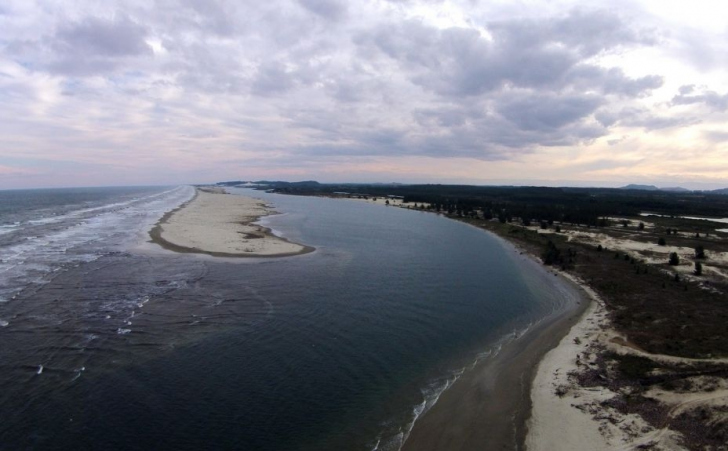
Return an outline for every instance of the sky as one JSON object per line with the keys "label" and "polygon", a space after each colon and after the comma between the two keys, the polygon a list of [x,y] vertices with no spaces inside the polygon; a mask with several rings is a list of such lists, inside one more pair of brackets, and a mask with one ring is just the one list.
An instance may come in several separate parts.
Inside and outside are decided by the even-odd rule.
{"label": "sky", "polygon": [[728,3],[719,0],[597,1],[299,0],[61,1],[3,0],[0,4],[0,189],[43,187],[207,183],[228,180],[317,180],[325,182],[378,182],[616,186],[638,183],[705,189],[728,187]]}

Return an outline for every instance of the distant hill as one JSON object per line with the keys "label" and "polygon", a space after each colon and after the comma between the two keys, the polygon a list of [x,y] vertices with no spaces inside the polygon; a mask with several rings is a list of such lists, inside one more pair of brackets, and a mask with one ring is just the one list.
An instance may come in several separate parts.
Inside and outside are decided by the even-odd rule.
{"label": "distant hill", "polygon": [[625,186],[620,188],[620,189],[631,190],[636,190],[653,191],[657,191],[660,189],[659,188],[653,185],[630,184]]}
{"label": "distant hill", "polygon": [[249,182],[243,181],[227,181],[225,182],[220,182],[216,183],[216,185],[221,186],[229,186],[231,187],[240,185],[244,185]]}
{"label": "distant hill", "polygon": [[662,191],[669,192],[684,193],[691,192],[691,190],[681,187],[671,187],[659,188],[653,185],[630,184],[619,189],[630,190],[655,191]]}
{"label": "distant hill", "polygon": [[263,185],[286,186],[305,186],[309,187],[314,186],[320,186],[320,183],[316,181],[304,181],[294,182],[276,181],[261,180],[257,181],[231,181],[219,182],[215,185],[222,186],[227,186],[231,187],[240,186],[251,184],[256,185]]}
{"label": "distant hill", "polygon": [[712,194],[715,194],[728,195],[728,188],[722,188],[724,189],[719,189],[711,191]]}
{"label": "distant hill", "polygon": [[311,180],[307,181],[292,182],[278,181],[271,181],[261,180],[259,181],[251,182],[257,185],[265,185],[288,186],[318,186],[322,185],[319,182]]}

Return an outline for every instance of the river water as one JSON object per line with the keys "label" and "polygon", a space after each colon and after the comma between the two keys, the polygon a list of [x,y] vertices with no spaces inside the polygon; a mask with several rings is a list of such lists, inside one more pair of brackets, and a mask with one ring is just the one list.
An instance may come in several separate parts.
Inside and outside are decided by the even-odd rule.
{"label": "river water", "polygon": [[398,450],[414,422],[460,374],[535,323],[575,302],[577,294],[498,239],[470,226],[432,214],[347,200],[286,196],[240,189],[230,191],[262,198],[280,212],[260,222],[291,240],[317,248],[312,254],[276,259],[226,259],[168,252],[146,242],[148,229],[166,212],[192,197],[193,188],[192,187],[0,191],[0,449],[311,450]]}

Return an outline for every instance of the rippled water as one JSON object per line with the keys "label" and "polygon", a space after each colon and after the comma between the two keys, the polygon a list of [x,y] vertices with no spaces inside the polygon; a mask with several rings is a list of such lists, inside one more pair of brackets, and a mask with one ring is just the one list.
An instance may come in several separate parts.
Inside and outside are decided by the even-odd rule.
{"label": "rippled water", "polygon": [[1,234],[0,309],[0,449],[125,449],[370,450],[398,449],[417,416],[432,405],[443,390],[478,359],[486,358],[517,331],[574,301],[574,294],[497,240],[472,227],[426,213],[376,206],[354,201],[284,196],[239,190],[266,199],[281,213],[261,221],[289,239],[317,247],[313,254],[277,259],[231,260],[162,251],[150,244],[139,246],[147,229],[165,212],[192,196],[190,187],[97,194],[95,198],[3,213],[0,222],[14,231]]}

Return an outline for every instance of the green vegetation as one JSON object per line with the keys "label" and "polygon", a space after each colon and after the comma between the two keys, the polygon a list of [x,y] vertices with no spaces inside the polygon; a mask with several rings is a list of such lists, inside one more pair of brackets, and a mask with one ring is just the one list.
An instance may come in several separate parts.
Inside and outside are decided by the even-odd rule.
{"label": "green vegetation", "polygon": [[[615,327],[637,346],[653,353],[698,358],[714,356],[728,356],[728,340],[724,339],[725,324],[728,320],[728,306],[722,293],[710,290],[688,289],[689,282],[683,280],[678,273],[667,275],[660,271],[650,271],[648,265],[624,253],[599,251],[598,245],[592,246],[571,241],[563,234],[541,234],[513,224],[469,218],[456,218],[505,237],[554,266],[572,271],[596,290],[605,301],[610,312]],[[588,226],[573,226],[569,230],[589,230]],[[612,233],[621,230],[621,226],[608,231]],[[652,237],[645,237],[645,242],[654,242]],[[728,286],[723,285],[721,289],[726,290]]]}
{"label": "green vegetation", "polygon": [[705,259],[705,251],[703,246],[702,245],[698,245],[695,249],[695,258],[698,259]]}
{"label": "green vegetation", "polygon": [[[715,230],[725,226],[707,221],[693,221],[678,216],[723,216],[728,209],[728,196],[709,193],[692,192],[688,193],[655,192],[609,189],[512,187],[487,187],[452,185],[326,185],[309,183],[295,184],[274,182],[263,187],[282,193],[304,195],[329,195],[335,191],[349,192],[351,197],[383,197],[389,195],[403,196],[405,202],[483,228],[506,238],[541,258],[545,264],[572,271],[597,291],[607,304],[614,325],[632,343],[648,352],[690,357],[728,356],[728,342],[725,338],[725,325],[728,321],[728,304],[723,293],[728,292],[728,284],[711,281],[712,290],[690,289],[691,280],[683,280],[678,273],[665,274],[622,252],[600,252],[597,242],[591,245],[570,240],[566,233],[594,232],[645,243],[660,243],[666,246],[665,236],[670,236],[670,245],[695,249],[708,243],[715,252],[728,252],[728,243],[717,237],[728,236]],[[556,233],[543,233],[522,227],[523,223],[544,225]],[[662,216],[649,216],[650,227],[646,226],[640,213],[651,212]],[[622,227],[621,218],[629,218],[637,227]]]}
{"label": "green vegetation", "polygon": [[656,364],[651,360],[644,357],[631,355],[622,355],[611,353],[609,357],[618,362],[618,369],[623,376],[629,379],[635,379],[639,380],[648,377],[649,373],[656,368]]}
{"label": "green vegetation", "polygon": [[[483,219],[500,218],[526,218],[530,220],[576,224],[594,227],[609,227],[609,217],[635,217],[644,212],[652,212],[670,217],[687,215],[722,217],[728,209],[728,196],[709,192],[676,192],[631,190],[600,188],[565,188],[450,185],[352,184],[322,184],[310,181],[293,183],[261,181],[261,188],[288,194],[311,195],[329,195],[335,192],[346,192],[353,196],[383,197],[389,195],[403,196],[405,202],[429,205],[430,210],[465,216],[469,216],[474,213]],[[669,234],[676,234],[679,227],[670,227]],[[233,186],[239,182],[224,182],[222,186]]]}
{"label": "green vegetation", "polygon": [[669,255],[669,265],[674,266],[675,266],[679,265],[680,261],[680,259],[677,253],[675,252],[671,252]]}

